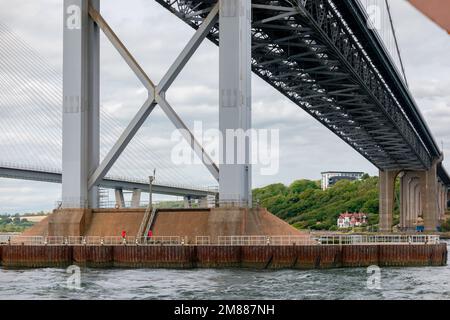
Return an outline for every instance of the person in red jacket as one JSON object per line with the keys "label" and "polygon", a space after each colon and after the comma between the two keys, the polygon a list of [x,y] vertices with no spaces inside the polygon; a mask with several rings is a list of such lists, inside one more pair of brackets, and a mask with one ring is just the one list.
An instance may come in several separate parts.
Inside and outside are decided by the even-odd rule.
{"label": "person in red jacket", "polygon": [[147,242],[152,239],[153,234],[152,230],[149,230],[147,236]]}
{"label": "person in red jacket", "polygon": [[124,239],[126,238],[126,232],[124,229],[121,234],[123,240]]}

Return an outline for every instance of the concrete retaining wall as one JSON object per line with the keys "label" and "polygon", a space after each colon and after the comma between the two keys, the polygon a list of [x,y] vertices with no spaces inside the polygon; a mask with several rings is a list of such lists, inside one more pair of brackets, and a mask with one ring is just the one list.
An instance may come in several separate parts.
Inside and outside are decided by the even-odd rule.
{"label": "concrete retaining wall", "polygon": [[366,267],[371,265],[386,266],[442,266],[447,264],[447,248],[446,244],[433,245],[351,245],[341,246],[337,245],[325,246],[316,245],[310,246],[22,246],[8,245],[0,246],[0,262],[3,267],[62,267],[74,264],[90,267],[164,268],[228,268],[232,267],[266,269],[318,269],[348,267]]}

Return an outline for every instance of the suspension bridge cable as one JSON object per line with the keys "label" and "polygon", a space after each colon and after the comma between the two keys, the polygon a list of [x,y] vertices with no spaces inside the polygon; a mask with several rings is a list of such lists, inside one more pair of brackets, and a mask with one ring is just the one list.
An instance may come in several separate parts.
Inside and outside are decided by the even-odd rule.
{"label": "suspension bridge cable", "polygon": [[[49,163],[41,161],[50,161],[60,167],[60,155],[62,147],[62,78],[37,52],[22,41],[2,23],[0,23],[0,35],[3,45],[0,49],[0,72],[5,76],[0,79],[0,85],[2,93],[2,111],[9,115],[14,114],[21,114],[21,116],[1,125],[9,136],[14,135],[22,141],[30,141],[34,147],[30,148],[23,144],[12,146],[11,152],[7,152],[9,157],[13,157],[14,161],[21,156],[32,158],[45,168]],[[191,184],[193,179],[186,176],[174,168],[157,153],[148,148],[140,139],[134,139],[130,145],[118,160],[119,166],[115,165],[110,171],[113,172],[117,171],[122,173],[126,171],[127,175],[138,176],[138,169],[128,164],[133,163],[149,164],[152,168],[154,163],[159,170],[159,175],[168,181],[180,181],[186,185]],[[106,132],[101,139],[114,143],[124,127],[101,108],[101,130]],[[37,152],[35,147],[40,145],[52,147],[44,152]],[[105,154],[110,149],[102,143],[101,153]],[[110,138],[113,132],[117,133],[115,138]],[[53,130],[45,130],[50,124]]]}
{"label": "suspension bridge cable", "polygon": [[394,39],[395,45],[400,63],[403,75],[405,82],[408,88],[409,86],[406,75],[402,57],[399,46],[395,28],[393,21],[393,20],[390,7],[389,2],[388,0],[385,0],[388,15],[392,31],[392,34]]}
{"label": "suspension bridge cable", "polygon": [[[50,93],[47,89],[46,91],[51,94],[54,99],[55,105],[60,105],[61,96],[60,93],[61,89],[55,86],[51,86]],[[180,179],[179,174],[173,169],[168,166],[162,166],[161,164],[157,166],[160,169],[169,169],[168,173],[171,179],[176,180]],[[111,129],[120,127],[120,124],[116,122],[116,123],[111,124],[113,119],[109,117],[106,117],[104,124],[108,127],[107,130],[108,133],[113,131]],[[129,152],[122,155],[126,158],[130,158],[130,153],[132,153],[132,159],[126,159],[129,160],[135,160],[139,158],[139,154],[143,153],[138,153],[132,149],[128,149]],[[151,158],[151,160],[157,163],[159,159],[151,153],[146,153],[147,157]],[[51,75],[57,77],[56,81],[51,81],[53,83],[57,83],[57,82],[61,83],[61,79],[56,76],[56,72],[52,72]],[[59,109],[52,109],[53,113],[58,112],[59,116]],[[29,50],[33,57],[36,57],[33,52]],[[35,65],[42,65],[40,64],[32,63]],[[50,81],[43,82],[46,84]],[[55,93],[59,91],[59,94]],[[126,168],[130,168],[127,165]],[[185,181],[189,181],[186,178]],[[143,147],[142,143],[140,146]],[[139,140],[135,140],[139,142]]]}

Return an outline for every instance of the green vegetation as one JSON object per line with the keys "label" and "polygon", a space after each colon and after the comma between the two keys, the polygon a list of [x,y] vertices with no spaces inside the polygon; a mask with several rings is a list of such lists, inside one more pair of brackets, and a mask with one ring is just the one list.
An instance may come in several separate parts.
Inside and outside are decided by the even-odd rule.
{"label": "green vegetation", "polygon": [[[282,184],[273,184],[253,191],[254,199],[258,201],[260,205],[267,208],[270,212],[283,219],[300,229],[327,230],[337,230],[337,219],[340,214],[346,212],[363,212],[368,214],[368,229],[375,232],[378,221],[378,214],[379,210],[378,197],[378,177],[370,177],[366,174],[361,181],[352,181],[342,180],[338,182],[332,187],[324,191],[320,188],[320,181],[300,180],[293,182],[289,187]],[[398,223],[399,209],[398,200],[397,200],[394,213],[394,223]],[[396,200],[399,199],[398,188],[397,184]]]}
{"label": "green vegetation", "polygon": [[444,232],[450,232],[450,218],[447,217],[445,221],[441,224],[441,231]]}
{"label": "green vegetation", "polygon": [[13,216],[6,215],[0,216],[0,232],[21,232],[25,230],[27,228],[31,227],[34,223],[29,221],[25,218],[21,217],[21,216],[17,214]]}

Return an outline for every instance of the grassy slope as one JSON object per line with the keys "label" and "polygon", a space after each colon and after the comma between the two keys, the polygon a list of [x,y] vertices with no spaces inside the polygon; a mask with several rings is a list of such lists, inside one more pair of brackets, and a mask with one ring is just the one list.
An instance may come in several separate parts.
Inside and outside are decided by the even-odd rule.
{"label": "grassy slope", "polygon": [[[301,180],[296,181],[289,186],[281,184],[275,184],[254,190],[254,198],[258,200],[261,205],[268,208],[269,211],[300,229],[336,230],[336,221],[340,213],[347,212],[363,212],[368,214],[369,220],[369,225],[373,226],[378,223],[378,177],[367,177],[360,181],[348,181],[344,180],[340,181],[334,186],[324,191],[321,190],[319,181]],[[394,214],[394,220],[398,220],[398,200],[397,202]]]}

